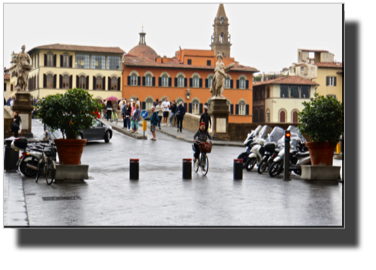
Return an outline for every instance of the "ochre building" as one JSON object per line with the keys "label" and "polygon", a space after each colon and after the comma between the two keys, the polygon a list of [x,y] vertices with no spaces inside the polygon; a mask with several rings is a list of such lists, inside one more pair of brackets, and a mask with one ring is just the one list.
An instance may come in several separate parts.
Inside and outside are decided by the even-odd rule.
{"label": "ochre building", "polygon": [[214,34],[212,38],[212,50],[179,49],[173,57],[159,56],[157,52],[146,44],[146,32],[141,31],[139,44],[133,48],[125,55],[123,65],[123,87],[122,96],[128,100],[137,98],[141,101],[142,109],[149,109],[157,99],[161,100],[167,97],[169,101],[175,100],[177,103],[182,102],[190,114],[202,114],[204,105],[210,105],[211,99],[210,87],[214,76],[214,71],[217,60],[216,53],[220,52],[225,55],[223,61],[226,66],[234,62],[235,67],[228,72],[223,95],[227,98],[230,113],[229,123],[252,123],[252,97],[253,73],[258,72],[255,68],[241,65],[230,56],[230,46],[228,30],[228,19],[225,14],[223,5],[220,6],[214,21]]}

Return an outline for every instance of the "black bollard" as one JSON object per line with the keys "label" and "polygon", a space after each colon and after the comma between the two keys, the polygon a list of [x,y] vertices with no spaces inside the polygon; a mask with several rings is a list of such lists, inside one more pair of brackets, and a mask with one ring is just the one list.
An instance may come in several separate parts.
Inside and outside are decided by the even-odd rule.
{"label": "black bollard", "polygon": [[19,157],[19,151],[17,151],[11,148],[11,144],[13,140],[9,139],[11,140],[5,140],[6,144],[4,156],[4,168],[6,171],[7,172],[16,172],[18,169],[16,164],[17,164]]}
{"label": "black bollard", "polygon": [[130,180],[139,180],[139,159],[130,159],[130,171],[129,169],[130,175]]}
{"label": "black bollard", "polygon": [[284,179],[282,180],[287,180],[287,181],[291,180],[290,177],[290,171],[289,167],[290,163],[290,143],[291,135],[290,131],[285,131],[285,143],[284,166]]}
{"label": "black bollard", "polygon": [[241,159],[234,159],[233,172],[233,179],[236,180],[242,180],[243,174],[243,160]]}
{"label": "black bollard", "polygon": [[192,159],[183,159],[183,163],[182,165],[183,169],[182,174],[183,179],[192,179]]}

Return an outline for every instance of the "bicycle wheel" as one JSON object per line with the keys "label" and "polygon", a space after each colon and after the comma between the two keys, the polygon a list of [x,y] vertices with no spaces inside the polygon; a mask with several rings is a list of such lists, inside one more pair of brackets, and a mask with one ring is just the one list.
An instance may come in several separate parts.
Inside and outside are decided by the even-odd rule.
{"label": "bicycle wheel", "polygon": [[200,167],[202,175],[205,176],[207,175],[209,167],[209,162],[208,158],[206,154],[201,154],[201,158]]}
{"label": "bicycle wheel", "polygon": [[46,164],[45,165],[45,171],[46,181],[48,185],[51,185],[54,180],[55,176],[55,174],[54,161],[52,159],[48,159]]}
{"label": "bicycle wheel", "polygon": [[44,162],[42,161],[43,157],[42,157],[40,161],[38,163],[37,169],[38,168],[36,176],[36,183],[38,182],[39,178],[43,173],[44,167]]}
{"label": "bicycle wheel", "polygon": [[197,173],[200,166],[200,165],[201,153],[199,157],[194,164],[194,171]]}

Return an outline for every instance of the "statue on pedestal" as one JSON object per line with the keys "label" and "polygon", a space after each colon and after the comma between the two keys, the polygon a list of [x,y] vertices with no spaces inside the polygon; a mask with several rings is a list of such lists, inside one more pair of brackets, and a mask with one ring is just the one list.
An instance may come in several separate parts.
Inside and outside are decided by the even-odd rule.
{"label": "statue on pedestal", "polygon": [[15,62],[16,66],[15,75],[17,78],[17,83],[15,87],[16,92],[17,91],[28,91],[28,75],[30,70],[32,69],[31,60],[30,56],[25,51],[25,45],[23,45],[22,48],[22,52],[16,55]]}
{"label": "statue on pedestal", "polygon": [[228,72],[231,68],[235,67],[235,66],[234,62],[226,67],[225,66],[223,62],[222,63],[223,57],[222,53],[219,52],[217,55],[218,62],[216,64],[215,73],[210,90],[210,93],[212,93],[212,97],[219,97],[223,98],[223,93],[225,85],[225,81],[227,76],[226,72]]}

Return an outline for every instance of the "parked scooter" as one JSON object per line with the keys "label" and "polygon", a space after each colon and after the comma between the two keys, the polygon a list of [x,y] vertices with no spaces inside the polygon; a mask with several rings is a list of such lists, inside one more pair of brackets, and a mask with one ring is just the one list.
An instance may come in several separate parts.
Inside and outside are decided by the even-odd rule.
{"label": "parked scooter", "polygon": [[259,135],[254,141],[255,145],[252,147],[246,163],[245,167],[247,171],[251,171],[257,163],[258,167],[262,160],[265,150],[263,146],[264,146],[265,141],[272,130],[271,126],[266,125],[260,130]]}
{"label": "parked scooter", "polygon": [[[11,147],[15,150],[24,150],[16,164],[19,168],[22,174],[27,177],[32,177],[36,176],[38,163],[42,155],[42,143],[37,143],[28,145],[28,142],[26,138],[17,138],[12,141]],[[56,162],[56,148],[50,141],[48,144],[44,144],[45,146],[44,150],[46,155],[52,157]]]}
{"label": "parked scooter", "polygon": [[243,161],[243,168],[244,170],[245,166],[247,160],[250,153],[251,148],[255,145],[254,140],[258,135],[259,131],[263,128],[262,127],[260,124],[256,129],[257,130],[252,130],[250,134],[249,132],[248,135],[245,141],[244,140],[244,144],[246,147],[246,151],[240,154],[237,158],[238,159],[242,159]]}
{"label": "parked scooter", "polygon": [[285,132],[283,128],[276,126],[265,141],[264,148],[265,151],[260,164],[258,166],[258,173],[261,174],[266,171],[268,171],[270,167],[273,162],[273,159],[277,156],[279,152],[279,151],[278,147],[276,150],[276,146],[279,140],[284,136]]}
{"label": "parked scooter", "polygon": [[[301,143],[301,139],[295,134],[295,136],[291,136],[291,140],[290,144],[291,146],[289,164],[289,172],[293,171],[296,175],[301,175],[301,165],[307,165],[311,164],[311,159],[308,151],[302,151],[305,150],[305,144]],[[275,157],[271,166],[270,165],[269,174],[272,178],[278,175],[284,170],[284,157],[285,151],[283,147],[276,158]],[[284,141],[284,138],[280,139]]]}

